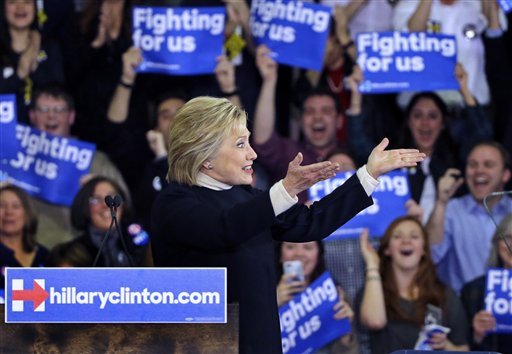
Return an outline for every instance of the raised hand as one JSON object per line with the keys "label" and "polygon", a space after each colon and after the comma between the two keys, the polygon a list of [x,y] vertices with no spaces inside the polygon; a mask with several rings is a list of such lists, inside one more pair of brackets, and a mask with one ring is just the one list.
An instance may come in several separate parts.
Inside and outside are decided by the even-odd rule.
{"label": "raised hand", "polygon": [[369,235],[367,229],[364,229],[360,236],[360,245],[361,253],[365,262],[367,269],[373,269],[378,270],[380,263],[380,258],[374,248],[371,244],[368,239]]}
{"label": "raised hand", "polygon": [[368,159],[366,167],[368,172],[372,177],[377,178],[381,175],[398,168],[409,167],[417,166],[417,163],[423,161],[425,157],[425,153],[421,153],[416,149],[400,149],[384,150],[389,144],[389,140],[385,137],[372,151]]}
{"label": "raised hand", "polygon": [[136,69],[142,61],[142,57],[141,50],[135,47],[130,47],[122,56],[123,65],[122,78],[122,82],[129,84],[133,84],[135,80],[136,76]]}
{"label": "raised hand", "polygon": [[256,55],[256,65],[258,68],[263,81],[277,81],[277,73],[278,65],[270,56],[271,52],[269,48],[264,45],[257,46]]}
{"label": "raised hand", "polygon": [[150,148],[152,150],[156,157],[163,157],[167,156],[167,149],[165,145],[165,141],[164,137],[162,133],[156,130],[149,130],[146,134],[146,138]]}
{"label": "raised hand", "polygon": [[283,181],[283,185],[290,196],[294,197],[301,192],[307,189],[319,181],[334,177],[340,169],[339,164],[328,161],[316,163],[304,166],[300,166],[303,160],[303,155],[299,152],[295,158],[289,164],[287,174]]}
{"label": "raised hand", "polygon": [[293,280],[295,276],[294,274],[283,274],[278,284],[277,289],[277,299],[278,307],[290,301],[293,296],[298,293],[303,291],[306,287],[305,281],[301,281]]}
{"label": "raised hand", "polygon": [[38,65],[37,57],[39,53],[41,44],[41,37],[40,33],[36,30],[31,30],[29,36],[29,42],[27,47],[20,57],[18,64],[17,70],[17,74],[20,79],[24,79],[37,69]]}
{"label": "raised hand", "polygon": [[454,195],[457,190],[464,182],[464,178],[461,177],[461,171],[457,169],[453,168],[449,168],[439,180],[438,183],[438,201],[444,204],[446,204],[450,198]]}
{"label": "raised hand", "polygon": [[421,222],[423,217],[424,211],[422,207],[413,199],[408,199],[405,204],[407,215],[411,216],[415,218],[419,221]]}
{"label": "raised hand", "polygon": [[235,75],[235,68],[233,64],[229,61],[225,55],[217,56],[217,65],[214,71],[216,76],[217,81],[222,92],[225,93],[233,92],[236,90]]}

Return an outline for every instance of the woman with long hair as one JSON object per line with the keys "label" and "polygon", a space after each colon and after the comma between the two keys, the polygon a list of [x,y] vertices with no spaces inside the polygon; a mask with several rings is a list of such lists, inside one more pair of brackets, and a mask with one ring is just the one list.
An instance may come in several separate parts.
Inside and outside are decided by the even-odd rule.
{"label": "woman with long hair", "polygon": [[4,287],[4,267],[34,267],[43,266],[48,252],[45,247],[37,243],[36,238],[36,234],[38,221],[36,212],[31,204],[30,199],[27,193],[19,187],[12,185],[5,185],[0,188],[0,289]]}
{"label": "woman with long hair", "polygon": [[0,74],[2,78],[0,82],[0,93],[15,93],[17,97],[18,113],[18,120],[27,122],[27,106],[30,105],[33,88],[53,82],[64,82],[63,66],[60,47],[57,43],[41,35],[38,29],[36,0],[3,0],[0,9]]}
{"label": "woman with long hair", "polygon": [[450,333],[434,333],[430,339],[431,349],[459,351],[468,350],[466,336],[467,332],[465,314],[459,299],[453,291],[442,284],[436,275],[436,270],[431,258],[427,234],[420,221],[412,216],[405,216],[394,220],[389,226],[381,240],[378,252],[369,244],[367,231],[361,235],[361,249],[366,265],[366,277],[360,309],[361,324],[370,330],[372,354],[387,353],[402,349],[414,349],[420,333],[424,325],[432,321],[432,314],[438,324],[450,329]]}

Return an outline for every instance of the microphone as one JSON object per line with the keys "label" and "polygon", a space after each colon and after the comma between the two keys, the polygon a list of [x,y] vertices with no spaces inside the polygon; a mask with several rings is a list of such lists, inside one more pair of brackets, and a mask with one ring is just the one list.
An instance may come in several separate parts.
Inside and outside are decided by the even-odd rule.
{"label": "microphone", "polygon": [[123,249],[128,259],[130,266],[134,266],[135,264],[129,252],[122,233],[117,221],[116,213],[117,209],[122,204],[122,200],[121,195],[117,194],[113,197],[110,195],[105,196],[104,200],[106,205],[110,208],[112,220],[108,230],[100,246],[97,254],[92,266],[94,267],[96,266],[107,240],[112,231],[114,225],[120,238]]}
{"label": "microphone", "polygon": [[[496,191],[498,192],[493,192],[487,195],[483,198],[483,202],[484,208],[491,219],[495,226],[497,231],[498,231],[498,225],[495,220],[490,209],[489,208],[487,203],[487,199],[489,198],[512,194],[512,191]],[[512,256],[512,248],[507,239],[501,232],[498,232],[498,236],[505,244],[511,256]]]}

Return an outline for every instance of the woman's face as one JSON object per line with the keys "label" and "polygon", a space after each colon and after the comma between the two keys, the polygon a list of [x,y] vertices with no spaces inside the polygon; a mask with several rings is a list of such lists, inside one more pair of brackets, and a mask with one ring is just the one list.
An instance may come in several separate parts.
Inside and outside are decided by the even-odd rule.
{"label": "woman's face", "polygon": [[391,259],[393,266],[403,270],[413,270],[417,269],[422,258],[425,252],[424,248],[425,244],[424,236],[422,230],[418,224],[412,221],[406,220],[397,225],[392,232],[387,249],[384,252],[385,255],[391,257]]}
{"label": "woman's face", "polygon": [[433,100],[429,98],[421,98],[416,103],[412,109],[408,118],[408,125],[414,140],[419,150],[428,154],[431,154],[435,144],[444,126],[442,113]]}
{"label": "woman's face", "polygon": [[304,269],[304,274],[306,278],[309,278],[317,265],[318,261],[319,253],[319,249],[318,244],[314,241],[310,242],[300,243],[283,242],[281,246],[281,263],[288,261],[295,260],[299,260],[302,262]]}
{"label": "woman's face", "polygon": [[7,236],[22,236],[26,218],[25,211],[21,200],[13,191],[5,190],[0,195],[0,234]]}
{"label": "woman's face", "polygon": [[[509,251],[504,241],[500,239],[498,242],[498,254],[501,259],[502,259],[505,268],[512,268],[512,256]],[[507,239],[509,245],[512,245],[512,230],[511,229],[508,233],[503,236]]]}
{"label": "woman's face", "polygon": [[5,4],[5,8],[6,20],[8,24],[11,28],[20,30],[29,28],[32,23],[34,19],[35,13],[35,9],[34,0],[6,0]]}
{"label": "woman's face", "polygon": [[[109,228],[112,219],[110,209],[106,205],[104,201],[105,197],[109,195],[113,196],[118,193],[114,187],[108,182],[99,182],[96,186],[93,194],[89,199],[89,207],[91,222],[92,226],[97,229],[101,231],[107,231]],[[121,221],[123,209],[122,205],[117,209],[117,219]]]}
{"label": "woman's face", "polygon": [[221,182],[231,185],[247,185],[251,184],[253,171],[252,167],[253,163],[257,156],[255,152],[249,144],[249,132],[246,127],[229,135],[223,142],[215,158],[210,160],[212,169],[204,168],[201,170],[209,176]]}

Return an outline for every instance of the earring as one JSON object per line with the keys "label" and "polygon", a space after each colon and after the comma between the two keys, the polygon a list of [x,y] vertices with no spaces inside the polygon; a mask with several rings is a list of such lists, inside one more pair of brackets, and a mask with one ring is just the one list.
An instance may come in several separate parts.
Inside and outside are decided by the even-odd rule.
{"label": "earring", "polygon": [[210,170],[214,169],[213,168],[213,165],[210,163],[207,164],[207,169]]}

